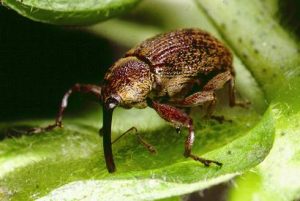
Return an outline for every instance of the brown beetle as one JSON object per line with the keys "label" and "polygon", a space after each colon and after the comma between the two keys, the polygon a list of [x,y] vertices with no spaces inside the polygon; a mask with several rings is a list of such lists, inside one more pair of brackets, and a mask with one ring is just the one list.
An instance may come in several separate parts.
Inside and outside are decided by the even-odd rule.
{"label": "brown beetle", "polygon": [[184,127],[188,128],[189,133],[185,143],[185,149],[184,156],[189,157],[202,163],[207,167],[211,163],[222,165],[220,162],[205,159],[195,155],[191,152],[194,139],[194,129],[192,119],[184,112],[181,109],[185,107],[192,107],[209,103],[208,112],[210,116],[212,107],[216,103],[215,91],[223,87],[225,83],[229,82],[229,102],[230,106],[238,105],[242,106],[245,104],[236,102],[235,98],[234,81],[234,72],[232,64],[232,56],[229,50],[220,42],[209,34],[199,29],[182,29],[156,36],[145,41],[127,52],[125,56],[116,62],[106,73],[102,87],[93,85],[77,84],[70,89],[64,96],[60,108],[55,124],[49,126],[45,128],[35,130],[35,132],[45,131],[62,126],[62,117],[68,101],[69,96],[74,92],[90,93],[96,96],[103,104],[103,140],[104,154],[107,168],[109,172],[115,172],[115,166],[112,152],[111,133],[111,128],[112,116],[114,108],[118,106],[125,108],[144,108],[148,106],[156,110],[160,117],[171,123],[177,128]]}

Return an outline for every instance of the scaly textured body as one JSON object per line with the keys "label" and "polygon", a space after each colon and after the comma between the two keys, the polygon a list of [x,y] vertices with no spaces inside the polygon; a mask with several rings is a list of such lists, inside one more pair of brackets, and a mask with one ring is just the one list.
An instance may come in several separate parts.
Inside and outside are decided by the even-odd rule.
{"label": "scaly textured body", "polygon": [[184,29],[159,35],[145,41],[138,46],[130,50],[125,56],[135,56],[148,63],[155,78],[155,85],[154,89],[157,96],[164,96],[182,98],[188,94],[194,83],[201,83],[202,88],[206,82],[217,74],[228,70],[232,71],[232,57],[228,49],[215,38],[210,35],[209,34],[198,29]]}
{"label": "scaly textured body", "polygon": [[[229,102],[230,106],[238,105],[243,106],[245,104],[236,102],[234,88],[234,72],[232,66],[232,56],[230,52],[224,45],[211,35],[199,29],[183,29],[158,35],[143,42],[127,52],[125,56],[117,61],[107,72],[102,86],[77,84],[66,93],[63,99],[55,124],[47,127],[43,130],[49,130],[61,125],[62,116],[67,104],[68,97],[75,91],[89,93],[93,94],[103,102],[103,140],[104,154],[107,168],[109,172],[115,172],[115,166],[112,152],[111,141],[111,124],[113,111],[115,107],[120,106],[126,108],[136,107],[139,108],[144,108],[148,106],[154,109],[162,118],[171,123],[177,128],[184,127],[188,128],[189,133],[185,143],[185,149],[184,156],[189,157],[202,163],[206,166],[212,163],[222,166],[220,162],[204,159],[195,155],[191,151],[194,139],[194,133],[193,122],[191,118],[179,108],[186,107],[193,107],[207,103],[209,104],[207,115],[211,115],[213,106],[216,102],[215,91],[223,87],[225,83],[229,82]],[[142,144],[152,151],[151,146],[141,139]]]}

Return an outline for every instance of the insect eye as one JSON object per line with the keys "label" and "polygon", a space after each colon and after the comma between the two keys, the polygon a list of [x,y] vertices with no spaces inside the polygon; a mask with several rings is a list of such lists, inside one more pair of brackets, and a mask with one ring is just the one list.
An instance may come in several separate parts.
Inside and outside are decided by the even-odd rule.
{"label": "insect eye", "polygon": [[107,109],[114,109],[119,103],[119,102],[116,98],[110,97],[106,100],[106,105]]}

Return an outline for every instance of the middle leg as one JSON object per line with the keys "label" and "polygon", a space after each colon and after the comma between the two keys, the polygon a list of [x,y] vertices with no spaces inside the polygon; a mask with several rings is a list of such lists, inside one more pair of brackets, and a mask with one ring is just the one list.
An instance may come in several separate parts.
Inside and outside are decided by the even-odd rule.
{"label": "middle leg", "polygon": [[192,147],[194,142],[195,136],[194,130],[193,123],[192,119],[185,113],[180,110],[179,109],[169,105],[159,103],[155,101],[148,99],[148,104],[151,108],[155,109],[158,114],[165,120],[171,123],[176,127],[177,126],[184,127],[188,128],[189,132],[185,142],[185,150],[184,155],[185,157],[189,157],[204,164],[205,166],[209,166],[212,162],[213,163],[219,166],[223,166],[221,165],[223,164],[217,161],[205,159],[201,157],[197,156],[192,153]]}

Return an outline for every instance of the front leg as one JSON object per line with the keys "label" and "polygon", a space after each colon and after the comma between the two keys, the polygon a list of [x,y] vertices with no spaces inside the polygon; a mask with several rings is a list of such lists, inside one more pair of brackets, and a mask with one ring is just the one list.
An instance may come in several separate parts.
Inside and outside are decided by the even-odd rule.
{"label": "front leg", "polygon": [[47,126],[47,127],[38,128],[34,128],[28,131],[30,133],[38,133],[43,132],[50,131],[57,127],[62,127],[62,120],[65,109],[67,108],[68,102],[70,95],[74,93],[74,92],[85,93],[91,94],[97,98],[97,100],[100,100],[101,96],[101,87],[96,85],[86,84],[76,84],[65,93],[61,102],[57,116],[55,120],[55,123]]}
{"label": "front leg", "polygon": [[204,165],[209,167],[210,163],[214,163],[217,165],[221,166],[223,164],[217,161],[209,160],[197,156],[193,154],[192,153],[192,148],[194,141],[195,136],[194,131],[193,122],[191,118],[188,115],[177,108],[174,107],[166,104],[162,104],[155,101],[149,99],[147,102],[148,102],[148,106],[156,110],[160,117],[167,121],[171,123],[176,127],[184,127],[188,128],[189,132],[185,142],[185,150],[184,155],[185,157],[189,157],[204,164]]}

